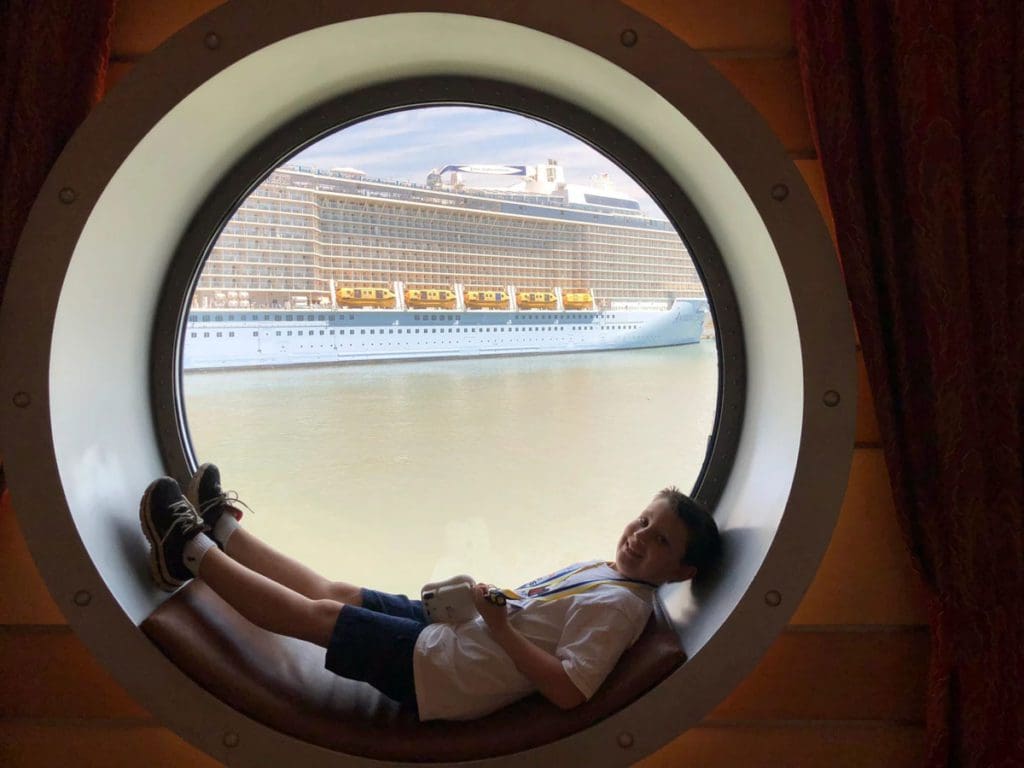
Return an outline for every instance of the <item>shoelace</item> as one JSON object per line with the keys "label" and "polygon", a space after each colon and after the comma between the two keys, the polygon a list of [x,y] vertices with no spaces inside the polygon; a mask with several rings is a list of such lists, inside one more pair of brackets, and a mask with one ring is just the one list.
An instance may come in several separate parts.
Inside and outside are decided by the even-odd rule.
{"label": "shoelace", "polygon": [[190,503],[185,498],[169,503],[168,510],[171,514],[171,522],[159,543],[164,544],[176,528],[179,528],[181,533],[186,535],[194,530],[203,531],[204,526],[200,517]]}
{"label": "shoelace", "polygon": [[242,507],[250,513],[255,514],[255,511],[248,505],[239,499],[237,492],[233,491],[223,492],[199,505],[199,513],[203,516],[220,506],[225,505]]}

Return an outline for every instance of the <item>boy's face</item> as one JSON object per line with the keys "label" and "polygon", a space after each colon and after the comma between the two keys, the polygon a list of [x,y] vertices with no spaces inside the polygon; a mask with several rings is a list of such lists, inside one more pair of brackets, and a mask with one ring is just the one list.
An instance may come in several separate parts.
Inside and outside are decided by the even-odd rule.
{"label": "boy's face", "polygon": [[695,567],[681,563],[687,548],[688,531],[685,525],[671,508],[667,499],[655,498],[639,516],[627,524],[617,546],[614,563],[617,570],[626,577],[656,584],[689,579],[696,573]]}

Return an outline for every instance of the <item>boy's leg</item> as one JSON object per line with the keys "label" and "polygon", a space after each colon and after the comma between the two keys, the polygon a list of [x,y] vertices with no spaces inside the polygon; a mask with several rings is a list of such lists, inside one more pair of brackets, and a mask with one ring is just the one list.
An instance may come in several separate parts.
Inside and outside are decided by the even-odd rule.
{"label": "boy's leg", "polygon": [[217,549],[216,543],[206,535],[207,526],[202,517],[186,499],[174,479],[166,477],[153,481],[140,502],[140,515],[143,531],[151,546],[151,565],[155,581],[165,589],[174,590],[193,576],[199,576],[223,599],[249,621],[265,630],[311,642],[327,649],[324,666],[340,675],[367,682],[399,702],[415,701],[413,655],[418,636],[426,625],[424,621],[379,613],[331,599],[311,599],[248,568]]}
{"label": "boy's leg", "polygon": [[235,495],[222,490],[219,470],[214,464],[203,464],[198,469],[189,485],[188,496],[210,530],[210,534],[230,557],[250,569],[311,599],[329,599],[356,606],[362,605],[362,589],[356,585],[328,580],[308,567],[274,549],[250,532],[241,528],[237,522],[242,515]]}
{"label": "boy's leg", "polygon": [[268,631],[308,641],[327,649],[343,603],[328,599],[311,599],[250,569],[213,547],[202,556],[197,575],[223,599],[250,622]]}
{"label": "boy's leg", "polygon": [[249,621],[269,631],[301,639],[327,647],[343,603],[327,599],[311,599],[245,567],[218,550],[214,542],[204,534],[204,520],[185,498],[174,479],[164,477],[154,481],[147,489],[140,503],[140,522],[151,547],[151,567],[155,580],[163,589],[174,590],[195,575],[200,575],[211,588]]}
{"label": "boy's leg", "polygon": [[224,550],[230,558],[252,570],[311,599],[326,599],[356,606],[362,606],[362,589],[350,583],[330,581],[301,563],[274,549],[250,532],[238,526],[226,541]]}

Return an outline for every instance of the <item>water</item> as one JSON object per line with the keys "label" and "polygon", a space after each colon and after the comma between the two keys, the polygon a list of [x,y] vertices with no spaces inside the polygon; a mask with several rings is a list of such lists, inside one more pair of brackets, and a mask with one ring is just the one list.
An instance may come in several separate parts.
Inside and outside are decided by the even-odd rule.
{"label": "water", "polygon": [[646,505],[656,491],[672,483],[689,492],[703,463],[716,405],[718,366],[714,341],[682,347],[558,355],[196,373],[185,375],[185,404],[198,460],[218,463],[225,482],[256,510],[242,524],[275,546],[327,576],[385,590],[417,593],[421,584],[461,573],[510,587],[576,560],[611,556],[623,525]]}

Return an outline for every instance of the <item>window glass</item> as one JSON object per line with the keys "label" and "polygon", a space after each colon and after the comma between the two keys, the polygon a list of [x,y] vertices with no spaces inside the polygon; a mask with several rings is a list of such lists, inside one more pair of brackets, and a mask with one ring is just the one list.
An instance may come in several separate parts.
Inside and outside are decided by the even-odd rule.
{"label": "window glass", "polygon": [[[392,112],[353,124],[304,149],[268,175],[239,207],[213,242],[191,298],[190,326],[220,319],[228,330],[240,324],[227,311],[259,310],[244,320],[255,332],[216,339],[186,334],[183,349],[184,407],[195,456],[220,465],[225,484],[256,510],[242,524],[326,575],[393,591],[416,592],[421,584],[463,572],[509,587],[576,560],[611,556],[622,527],[661,488],[672,483],[690,492],[703,464],[717,408],[719,363],[702,283],[683,237],[628,170],[563,130],[515,113],[473,107],[423,107]],[[308,323],[309,334],[344,320],[362,327],[342,344],[302,346],[279,326],[295,317]],[[601,330],[601,334],[505,334],[510,319],[523,324],[515,330]],[[387,345],[367,338],[385,329],[398,335]],[[422,323],[441,323],[462,336],[449,338]]]}

